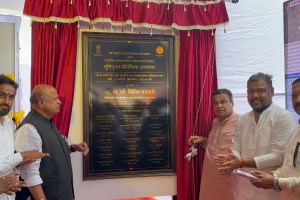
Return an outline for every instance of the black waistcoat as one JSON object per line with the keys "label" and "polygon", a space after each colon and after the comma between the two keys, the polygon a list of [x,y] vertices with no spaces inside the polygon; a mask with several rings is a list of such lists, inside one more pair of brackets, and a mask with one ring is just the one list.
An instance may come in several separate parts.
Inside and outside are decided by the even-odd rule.
{"label": "black waistcoat", "polygon": [[74,200],[73,180],[72,169],[70,155],[70,150],[68,144],[62,136],[60,132],[57,128],[52,122],[53,121],[44,117],[37,112],[33,110],[25,117],[20,126],[26,123],[32,124],[37,130],[42,140],[42,151],[50,154],[50,156],[42,159],[40,166],[40,175],[43,181],[42,187],[47,199],[50,200]]}

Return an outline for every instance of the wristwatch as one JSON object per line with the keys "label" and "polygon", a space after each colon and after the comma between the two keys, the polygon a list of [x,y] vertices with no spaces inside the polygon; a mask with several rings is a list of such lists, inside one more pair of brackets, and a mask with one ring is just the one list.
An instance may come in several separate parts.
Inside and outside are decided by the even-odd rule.
{"label": "wristwatch", "polygon": [[279,177],[274,177],[274,181],[273,188],[274,190],[280,192],[281,190],[280,186],[279,185]]}
{"label": "wristwatch", "polygon": [[70,145],[70,151],[72,152],[76,152],[75,147],[74,149],[74,144]]}

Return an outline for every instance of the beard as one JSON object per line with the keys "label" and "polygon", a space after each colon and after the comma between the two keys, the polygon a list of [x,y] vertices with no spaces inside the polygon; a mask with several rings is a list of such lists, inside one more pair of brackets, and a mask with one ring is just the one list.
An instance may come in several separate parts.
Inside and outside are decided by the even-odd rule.
{"label": "beard", "polygon": [[298,102],[294,104],[294,106],[295,108],[300,107],[300,102]]}
{"label": "beard", "polygon": [[298,102],[294,104],[293,107],[296,113],[300,115],[300,113],[297,112],[298,109],[300,109],[300,102]]}
{"label": "beard", "polygon": [[[256,112],[261,113],[268,108],[271,104],[264,104],[262,100],[258,98],[253,98],[255,99],[251,100],[251,103],[250,104],[253,110]],[[262,105],[261,106],[256,108],[251,104],[253,101],[259,101],[260,101]]]}
{"label": "beard", "polygon": [[269,107],[271,105],[264,105],[259,108],[254,109],[254,108],[252,109],[256,112],[261,113]]}
{"label": "beard", "polygon": [[10,107],[6,104],[1,104],[0,106],[5,106],[8,108],[4,108],[0,109],[0,116],[4,116],[8,114],[10,110]]}

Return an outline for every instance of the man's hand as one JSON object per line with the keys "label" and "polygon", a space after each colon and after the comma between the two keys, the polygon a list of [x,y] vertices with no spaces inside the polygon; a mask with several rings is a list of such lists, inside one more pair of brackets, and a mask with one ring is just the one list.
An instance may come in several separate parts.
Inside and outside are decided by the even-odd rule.
{"label": "man's hand", "polygon": [[255,186],[259,188],[268,189],[269,189],[273,188],[274,184],[274,176],[271,174],[274,172],[270,172],[268,173],[256,170],[252,172],[251,173],[255,176],[257,177],[261,180],[251,180],[251,183]]}
{"label": "man's hand", "polygon": [[229,154],[219,154],[214,157],[215,160],[218,166],[219,166],[218,171],[223,175],[229,174],[235,169],[239,168],[241,165],[241,161],[238,157],[233,154],[231,150],[230,149]]}
{"label": "man's hand", "polygon": [[203,147],[207,146],[206,145],[207,139],[205,137],[199,136],[191,136],[188,141],[188,144],[191,145],[199,144]]}
{"label": "man's hand", "polygon": [[77,144],[72,144],[70,147],[71,151],[74,152],[82,152],[86,157],[87,153],[88,155],[89,149],[88,145],[84,142]]}
{"label": "man's hand", "polygon": [[41,185],[37,185],[29,187],[28,188],[30,192],[34,198],[34,199],[39,200],[47,200],[47,199],[44,193],[43,189]]}
{"label": "man's hand", "polygon": [[5,193],[9,195],[11,195],[18,191],[20,191],[22,187],[25,187],[25,183],[23,181],[19,181],[19,173],[18,175],[15,171],[14,173],[9,174],[5,176],[0,177],[0,193]]}
{"label": "man's hand", "polygon": [[20,166],[31,163],[35,161],[44,157],[48,157],[50,155],[47,153],[40,152],[36,150],[29,150],[31,151],[20,152],[21,156],[22,156],[23,160],[18,166]]}

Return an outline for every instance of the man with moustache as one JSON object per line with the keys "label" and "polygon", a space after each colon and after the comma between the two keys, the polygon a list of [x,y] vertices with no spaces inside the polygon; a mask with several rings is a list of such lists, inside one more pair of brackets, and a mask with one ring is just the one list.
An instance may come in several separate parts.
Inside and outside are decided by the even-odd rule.
{"label": "man with moustache", "polygon": [[[1,181],[6,183],[9,189],[7,192],[7,186],[5,194],[0,194],[0,200],[10,200],[15,199],[14,196],[8,196],[12,194],[19,189],[14,189],[15,184],[19,184],[20,182],[11,181],[6,182],[6,179],[11,176],[16,176],[17,175],[10,174],[14,172],[15,167],[24,165],[33,162],[38,159],[48,155],[35,150],[33,151],[14,152],[14,137],[15,127],[13,121],[6,116],[12,108],[14,100],[18,86],[14,81],[3,74],[1,74],[0,77],[0,148],[0,176],[4,176]],[[10,176],[5,176],[9,174]]]}
{"label": "man with moustache", "polygon": [[[300,147],[299,149],[300,143],[300,126],[293,132],[293,135],[287,146],[285,154],[284,161],[282,167],[273,173],[267,173],[257,170],[252,173],[260,179],[260,181],[251,181],[253,185],[259,188],[269,189],[273,188],[277,191],[280,191],[281,200],[299,200],[300,194]],[[296,113],[300,115],[300,77],[292,83],[292,100],[293,108]]]}
{"label": "man with moustache", "polygon": [[[37,200],[74,200],[73,178],[70,153],[77,151],[81,152],[85,155],[89,152],[89,148],[85,142],[69,146],[57,128],[52,121],[53,116],[59,113],[61,105],[61,102],[55,88],[50,85],[40,84],[33,88],[30,99],[32,110],[25,118],[16,133],[15,142],[15,149],[21,151],[29,148],[33,148],[40,151],[42,150],[50,153],[50,157],[39,162],[32,163],[20,169],[21,175],[25,182],[33,198]],[[28,199],[27,187],[17,194],[17,199]]]}
{"label": "man with moustache", "polygon": [[[219,154],[215,158],[217,163],[220,165],[219,170],[222,174],[230,174],[234,169],[241,168],[242,171],[249,172],[255,168],[262,171],[269,172],[275,169],[283,163],[285,149],[288,142],[292,135],[292,131],[298,126],[294,118],[290,112],[272,103],[272,98],[274,95],[274,89],[272,85],[272,76],[264,73],[258,73],[251,76],[247,82],[247,95],[248,101],[253,110],[241,116],[238,123],[237,132],[233,139],[232,152],[226,155]],[[237,180],[238,182],[235,188],[235,200],[275,200],[280,199],[278,192],[271,190],[266,190],[254,187],[248,179],[242,177]]]}
{"label": "man with moustache", "polygon": [[233,109],[234,105],[232,94],[230,90],[226,89],[218,89],[213,92],[213,109],[216,116],[212,123],[212,128],[209,134],[209,137],[207,138],[200,136],[192,136],[189,140],[190,145],[196,144],[200,144],[206,150],[204,159],[202,176],[200,190],[200,200],[215,200],[219,199],[226,200],[233,200],[233,193],[232,188],[234,181],[232,176],[224,176],[219,173],[217,169],[218,167],[214,160],[214,155],[221,153],[227,153],[231,145],[232,139],[236,132],[236,125],[239,118],[238,114],[234,113]]}

